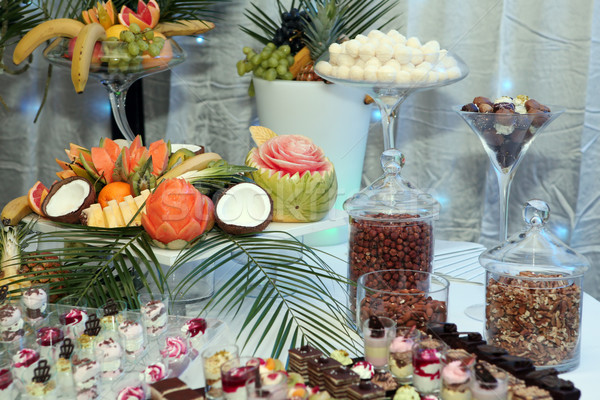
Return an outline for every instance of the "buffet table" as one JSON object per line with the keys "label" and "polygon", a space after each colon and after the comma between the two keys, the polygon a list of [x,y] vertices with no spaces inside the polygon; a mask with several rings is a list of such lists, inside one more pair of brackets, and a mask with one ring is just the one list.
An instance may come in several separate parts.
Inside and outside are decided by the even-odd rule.
{"label": "buffet table", "polygon": [[[478,256],[484,250],[483,246],[473,243],[438,241],[435,250],[436,258],[434,264],[434,270],[450,277],[449,310],[448,321],[456,323],[460,331],[477,331],[482,332],[483,322],[468,317],[465,313],[467,306],[484,302],[483,270],[478,263]],[[565,379],[571,380],[582,392],[581,400],[595,400],[599,397],[595,391],[596,381],[600,375],[600,367],[596,362],[600,357],[600,343],[595,339],[600,325],[597,318],[600,314],[600,302],[589,295],[584,295],[581,356],[581,364],[575,371],[560,375]],[[336,272],[345,276],[347,272],[347,263],[341,260],[347,259],[347,244],[319,247],[323,251],[337,257],[322,256]],[[240,328],[240,319],[220,315],[220,318],[226,321],[233,334],[237,334]],[[266,339],[255,355],[269,356],[271,350],[271,341]],[[341,299],[345,297],[345,291],[332,287],[332,291]],[[251,342],[243,352],[250,354],[254,348],[255,343]],[[244,334],[237,342],[241,345],[246,338]],[[280,355],[281,360],[285,362],[288,353]],[[218,288],[220,276],[216,276],[216,285]],[[188,308],[188,315],[192,315],[195,311]],[[201,367],[197,372],[201,373]]]}

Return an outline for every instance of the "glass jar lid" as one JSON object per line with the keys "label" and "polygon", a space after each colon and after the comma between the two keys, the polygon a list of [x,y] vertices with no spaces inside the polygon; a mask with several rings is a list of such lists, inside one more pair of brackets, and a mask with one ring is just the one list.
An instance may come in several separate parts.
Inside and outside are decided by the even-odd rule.
{"label": "glass jar lid", "polygon": [[590,264],[586,257],[571,249],[552,233],[546,225],[550,215],[550,208],[546,202],[534,199],[527,202],[523,210],[523,216],[526,226],[523,231],[512,236],[503,243],[482,253],[479,258],[480,263],[487,271],[511,276],[515,276],[522,272],[527,271],[535,273],[537,278],[543,278],[543,274],[556,274],[573,277],[582,276],[589,268]]}
{"label": "glass jar lid", "polygon": [[361,219],[394,220],[417,220],[436,217],[439,213],[440,204],[430,195],[422,191],[401,176],[401,171],[405,163],[405,156],[398,149],[388,149],[383,152],[381,158],[381,164],[384,174],[369,186],[358,192],[344,202],[344,210],[352,217]]}

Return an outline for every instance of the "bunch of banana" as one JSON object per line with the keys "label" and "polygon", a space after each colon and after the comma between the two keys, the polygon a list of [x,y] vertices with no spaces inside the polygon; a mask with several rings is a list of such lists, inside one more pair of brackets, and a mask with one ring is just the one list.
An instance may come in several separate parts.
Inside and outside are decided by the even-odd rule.
{"label": "bunch of banana", "polygon": [[[55,38],[76,38],[71,69],[71,75],[74,86],[77,93],[82,93],[87,83],[95,42],[106,39],[106,33],[105,26],[98,22],[93,22],[86,24],[74,19],[61,18],[43,22],[33,28],[18,42],[13,54],[13,62],[18,65],[28,58],[37,47],[49,40]],[[214,23],[198,20],[179,20],[181,21],[159,23],[154,30],[168,37],[175,36],[182,36],[202,34],[214,28]]]}
{"label": "bunch of banana", "polygon": [[[5,205],[0,214],[0,218],[3,226],[15,226],[26,216],[33,212],[31,208],[30,208],[27,195],[16,198],[10,201]],[[2,229],[1,225],[0,229]]]}

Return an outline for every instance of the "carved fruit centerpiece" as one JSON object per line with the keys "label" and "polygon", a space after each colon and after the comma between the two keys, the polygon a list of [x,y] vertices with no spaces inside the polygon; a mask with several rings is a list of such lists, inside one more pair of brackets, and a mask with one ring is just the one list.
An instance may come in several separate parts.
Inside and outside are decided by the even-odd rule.
{"label": "carved fruit centerpiece", "polygon": [[337,195],[337,182],[334,166],[324,154],[321,148],[315,145],[309,138],[299,135],[285,135],[279,136],[268,128],[252,126],[250,130],[253,138],[258,147],[252,149],[246,159],[246,164],[258,170],[250,174],[254,181],[268,192],[273,202],[273,221],[282,222],[311,222],[320,220],[325,217],[335,202]]}

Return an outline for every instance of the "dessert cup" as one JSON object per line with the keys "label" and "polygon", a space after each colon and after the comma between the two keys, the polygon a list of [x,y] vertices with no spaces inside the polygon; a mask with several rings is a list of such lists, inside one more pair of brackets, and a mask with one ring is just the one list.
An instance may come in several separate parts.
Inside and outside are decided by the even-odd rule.
{"label": "dessert cup", "polygon": [[180,376],[188,366],[190,362],[190,356],[191,350],[189,342],[189,334],[183,334],[178,327],[170,327],[161,341],[162,344],[160,353],[168,367],[170,372],[169,377],[171,378]]}
{"label": "dessert cup", "polygon": [[442,400],[471,400],[471,393],[470,388],[471,382],[471,365],[460,360],[449,361],[444,359],[441,373],[442,383],[441,396]]}
{"label": "dessert cup", "polygon": [[166,331],[168,320],[169,298],[168,293],[141,293],[139,296],[140,310],[143,324],[149,337],[154,337],[159,336]]}
{"label": "dessert cup", "polygon": [[87,299],[76,295],[69,295],[57,301],[56,308],[59,320],[64,329],[65,336],[74,339],[80,337],[85,329],[85,324],[88,319],[88,312],[83,308],[87,307]]}
{"label": "dessert cup", "polygon": [[192,348],[192,358],[195,358],[199,352],[206,342],[204,335],[207,328],[207,324],[205,319],[201,318],[193,318],[184,323],[180,330],[185,334],[189,334],[189,338],[190,344]]}
{"label": "dessert cup", "polygon": [[32,335],[19,342],[14,342],[7,353],[11,355],[12,372],[13,376],[22,384],[22,387],[33,378],[33,372],[40,357],[39,346],[34,335]]}
{"label": "dessert cup", "polygon": [[38,324],[42,322],[45,317],[48,303],[48,298],[49,288],[47,284],[43,285],[37,285],[33,287],[23,288],[21,294],[21,299],[22,309],[25,321],[33,327],[37,327]]}
{"label": "dessert cup", "polygon": [[36,334],[36,339],[39,349],[41,357],[50,360],[50,362],[56,362],[58,359],[60,349],[59,349],[65,337],[63,332],[58,322],[58,316],[54,311],[47,316],[45,324],[37,329]]}
{"label": "dessert cup", "polygon": [[107,303],[106,303],[98,309],[98,316],[100,320],[101,332],[101,336],[112,335],[117,336],[118,326],[124,321],[124,317],[123,313],[127,310],[127,303],[123,301],[119,300],[108,299]]}
{"label": "dessert cup", "polygon": [[123,380],[116,385],[115,390],[116,396],[115,400],[144,400],[149,397],[150,391],[148,385],[137,377],[130,377]]}
{"label": "dessert cup", "polygon": [[471,396],[472,400],[506,400],[508,397],[508,374],[504,373],[504,372],[492,374],[481,364],[477,363],[473,370],[470,389],[471,389]]}
{"label": "dessert cup", "polygon": [[388,371],[388,361],[390,353],[390,346],[391,342],[396,335],[396,321],[390,318],[384,317],[377,317],[373,316],[363,322],[364,348],[364,352],[365,360],[373,365],[377,371]]}
{"label": "dessert cup", "polygon": [[212,399],[222,398],[223,394],[221,376],[221,366],[226,362],[233,359],[239,358],[239,350],[236,344],[224,344],[207,347],[201,354],[205,381],[205,391],[207,398]]}
{"label": "dessert cup", "polygon": [[72,369],[73,381],[77,398],[84,398],[95,399],[100,397],[101,393],[100,386],[101,382],[101,367],[99,362],[89,358],[84,354],[77,353],[72,356]]}
{"label": "dessert cup", "polygon": [[56,368],[52,366],[52,362],[41,357],[34,365],[33,376],[30,381],[26,382],[24,386],[25,399],[33,400],[34,399],[54,400],[58,398],[58,392],[57,387],[58,387],[56,375]]}
{"label": "dessert cup", "polygon": [[[124,72],[118,68],[114,70],[105,64],[92,63],[90,70],[90,76],[100,81],[108,91],[114,117],[117,125],[125,138],[132,141],[135,136],[128,124],[125,108],[126,95],[131,84],[137,80],[149,75],[167,70],[183,62],[187,56],[174,40],[168,38],[160,55],[148,60],[142,60],[140,64],[131,67]],[[51,44],[44,50],[44,57],[52,64],[61,67],[71,69],[71,55],[69,51],[69,39],[65,39]],[[102,41],[103,50],[111,50],[123,44],[118,41]],[[121,58],[115,51],[111,51],[111,58]]]}
{"label": "dessert cup", "polygon": [[441,340],[427,338],[422,340],[413,346],[413,374],[412,383],[415,388],[422,395],[434,394],[440,391],[442,383],[441,379],[442,359],[443,354],[447,347]]}
{"label": "dessert cup", "polygon": [[12,370],[11,371],[12,364],[11,360],[7,353],[3,353],[0,357],[0,399],[9,399],[11,400],[15,398],[18,390],[15,386],[16,386]]}
{"label": "dessert cup", "polygon": [[95,346],[95,354],[96,360],[100,363],[102,379],[107,380],[115,380],[122,374],[123,370],[122,361],[123,351],[121,345],[112,337],[110,336],[98,341]]}
{"label": "dessert cup", "polygon": [[224,363],[221,367],[221,376],[223,396],[226,400],[247,400],[247,383],[249,379],[254,379],[255,384],[259,378],[259,368],[260,362],[258,359],[249,357],[242,357],[232,359]]}
{"label": "dessert cup", "polygon": [[137,360],[143,356],[145,352],[147,344],[145,330],[141,322],[141,318],[139,313],[129,311],[123,312],[123,320],[119,323],[118,328],[119,337],[127,359],[135,365]]}
{"label": "dessert cup", "polygon": [[148,365],[146,367],[140,374],[140,379],[144,381],[145,383],[150,384],[160,381],[167,378],[169,374],[169,370],[166,364],[162,362],[158,361]]}
{"label": "dessert cup", "polygon": [[391,342],[390,347],[389,368],[391,373],[395,376],[399,383],[407,384],[412,381],[413,368],[412,363],[412,349],[413,345],[419,342],[421,337],[421,332],[413,326],[412,328],[404,327],[397,327],[396,332],[396,336]]}
{"label": "dessert cup", "polygon": [[18,341],[25,335],[25,324],[21,308],[18,303],[6,301],[0,308],[0,342],[7,343]]}

